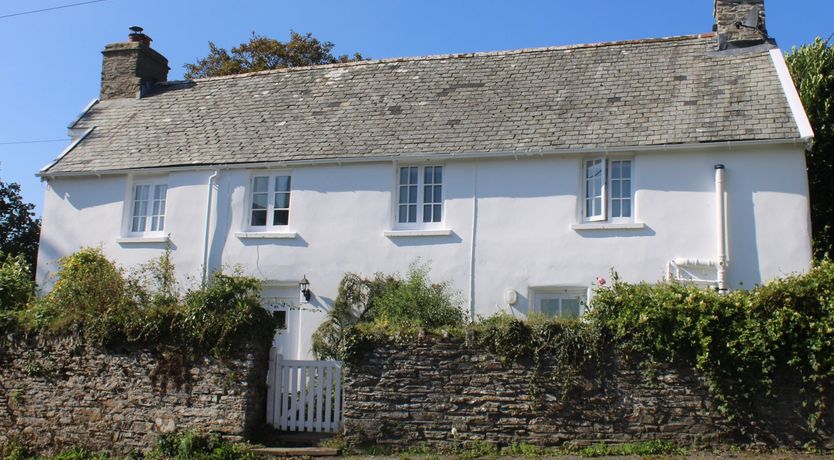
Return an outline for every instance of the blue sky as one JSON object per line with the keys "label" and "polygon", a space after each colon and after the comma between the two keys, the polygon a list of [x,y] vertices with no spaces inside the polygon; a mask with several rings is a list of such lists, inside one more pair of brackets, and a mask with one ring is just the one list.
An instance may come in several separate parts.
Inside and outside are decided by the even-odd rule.
{"label": "blue sky", "polygon": [[[713,0],[367,0],[235,0],[107,0],[102,2],[46,12],[0,19],[0,54],[5,61],[0,70],[0,179],[22,184],[24,199],[41,207],[44,187],[33,174],[59,154],[68,141],[21,144],[7,144],[19,141],[66,139],[66,125],[98,94],[100,82],[101,51],[106,43],[126,40],[129,25],[141,25],[154,41],[153,46],[170,60],[169,80],[182,78],[184,64],[207,54],[209,39],[227,48],[247,40],[251,31],[284,40],[291,30],[311,32],[320,39],[335,42],[337,54],[359,52],[368,57],[375,58],[510,49],[690,34],[711,31]],[[830,0],[766,0],[767,27],[784,50],[834,33],[834,3]],[[25,11],[77,3],[83,0],[5,0],[0,3],[0,16]]]}

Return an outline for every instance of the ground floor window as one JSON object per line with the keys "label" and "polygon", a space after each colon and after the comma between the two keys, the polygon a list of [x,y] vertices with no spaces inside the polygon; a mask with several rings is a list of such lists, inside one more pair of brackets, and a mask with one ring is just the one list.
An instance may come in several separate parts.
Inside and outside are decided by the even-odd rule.
{"label": "ground floor window", "polygon": [[534,291],[534,305],[533,312],[541,314],[549,318],[556,318],[573,319],[578,318],[584,313],[584,309],[587,297],[587,293],[585,288],[573,287],[552,287],[548,288],[539,288]]}

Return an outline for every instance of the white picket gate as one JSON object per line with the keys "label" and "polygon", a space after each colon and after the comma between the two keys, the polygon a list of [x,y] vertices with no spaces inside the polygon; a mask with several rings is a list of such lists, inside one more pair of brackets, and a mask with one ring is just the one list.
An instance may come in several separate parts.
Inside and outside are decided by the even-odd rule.
{"label": "white picket gate", "polygon": [[284,431],[329,432],[336,432],[341,428],[342,410],[341,362],[335,361],[314,361],[284,360],[280,354],[272,354],[268,379],[269,388],[267,406],[267,422],[275,428]]}

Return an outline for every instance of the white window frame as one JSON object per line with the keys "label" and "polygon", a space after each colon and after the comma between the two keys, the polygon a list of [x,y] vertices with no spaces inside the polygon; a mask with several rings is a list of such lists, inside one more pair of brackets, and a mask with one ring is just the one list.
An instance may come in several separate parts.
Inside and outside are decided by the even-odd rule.
{"label": "white window frame", "polygon": [[[134,177],[130,182],[128,190],[126,194],[126,213],[124,221],[125,235],[135,238],[165,236],[168,224],[169,206],[168,193],[169,189],[167,181],[167,177]],[[148,198],[146,206],[146,212],[142,218],[145,220],[145,229],[141,230],[135,231],[133,226],[137,203],[136,198],[137,187],[143,186],[148,186]],[[161,214],[154,214],[154,205],[157,200],[155,197],[155,193],[158,187],[165,187],[164,204],[164,208]],[[162,217],[162,227],[155,230],[151,230],[154,217]]]}
{"label": "white window frame", "polygon": [[[392,197],[392,212],[393,228],[401,230],[442,229],[445,221],[446,204],[445,200],[447,177],[447,169],[445,164],[433,163],[426,164],[395,164],[394,171],[394,185]],[[416,186],[417,190],[416,209],[416,217],[415,222],[400,222],[400,197],[402,184],[400,180],[402,168],[417,168],[417,184],[407,184],[407,186]],[[441,183],[434,182],[430,184],[440,186],[440,198],[433,196],[433,200],[427,204],[425,200],[425,168],[441,168]],[[440,219],[436,222],[423,222],[425,205],[440,206]]]}
{"label": "white window frame", "polygon": [[[262,233],[273,233],[288,232],[292,224],[293,192],[292,170],[265,170],[263,171],[256,171],[251,173],[246,191],[246,205],[244,217],[244,226],[249,232]],[[266,218],[266,225],[253,225],[252,221],[255,189],[255,182],[257,178],[262,178],[267,177],[267,197]],[[274,210],[285,210],[288,212],[287,221],[287,225],[274,225]],[[275,208],[275,198],[277,193],[288,193],[289,196],[288,207],[284,208]],[[289,188],[287,192],[280,192],[276,190],[276,178],[284,176],[289,177]]]}
{"label": "white window frame", "polygon": [[[606,157],[595,157],[581,158],[581,190],[579,203],[581,222],[590,222],[622,224],[635,222],[635,189],[634,185],[635,171],[635,162],[632,156],[620,156]],[[629,162],[629,168],[629,210],[629,217],[612,216],[613,209],[612,201],[616,199],[622,200],[622,193],[620,198],[613,198],[611,181],[620,179],[612,179],[611,174],[611,162]],[[602,170],[601,198],[601,208],[598,213],[591,215],[587,214],[588,198],[588,180],[587,173],[588,163],[601,161],[604,166]]]}
{"label": "white window frame", "polygon": [[529,298],[533,298],[533,304],[531,311],[535,313],[542,314],[541,303],[542,300],[548,300],[559,299],[561,308],[561,299],[579,299],[579,315],[578,319],[583,317],[586,311],[586,306],[588,299],[588,289],[584,287],[578,287],[574,286],[568,287],[552,287],[539,287],[532,289],[532,294]]}

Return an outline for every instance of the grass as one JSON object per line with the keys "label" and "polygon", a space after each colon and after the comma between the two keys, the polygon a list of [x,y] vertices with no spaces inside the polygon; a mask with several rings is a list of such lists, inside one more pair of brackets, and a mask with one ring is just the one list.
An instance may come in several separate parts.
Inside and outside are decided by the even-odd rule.
{"label": "grass", "polygon": [[424,442],[403,450],[393,450],[387,447],[377,446],[365,446],[361,448],[347,449],[346,453],[363,456],[395,456],[401,459],[411,459],[416,458],[433,460],[444,457],[452,457],[467,460],[485,458],[512,457],[535,458],[547,457],[570,456],[588,458],[630,456],[681,456],[687,454],[687,450],[665,441],[648,441],[618,444],[595,444],[583,447],[544,447],[526,443],[514,443],[508,446],[500,448],[488,442],[476,440],[458,446],[452,449],[433,449]]}

